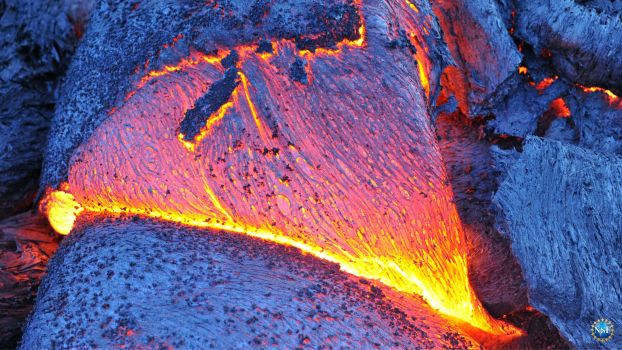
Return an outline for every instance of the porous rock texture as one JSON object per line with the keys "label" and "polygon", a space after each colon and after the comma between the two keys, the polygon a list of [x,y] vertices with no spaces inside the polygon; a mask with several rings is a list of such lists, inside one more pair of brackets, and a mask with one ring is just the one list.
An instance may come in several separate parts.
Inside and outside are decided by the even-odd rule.
{"label": "porous rock texture", "polygon": [[21,349],[142,347],[155,348],[169,347],[180,348],[340,348],[465,349],[477,345],[474,341],[439,317],[419,299],[400,296],[383,287],[341,272],[336,265],[305,255],[294,249],[236,234],[209,232],[142,220],[104,219],[75,231],[63,244],[50,263],[48,272],[39,290],[38,299],[21,344]]}
{"label": "porous rock texture", "polygon": [[[523,154],[509,172],[494,198],[499,211],[498,226],[511,239],[513,250],[523,269],[529,290],[529,302],[537,309],[548,315],[563,335],[579,349],[594,348],[598,345],[591,336],[590,326],[596,319],[607,318],[617,325],[622,324],[622,247],[620,237],[622,226],[622,159],[614,155],[596,153],[586,149],[529,136],[525,143]],[[602,348],[617,349],[622,345],[622,338],[616,335],[611,342],[603,344]]]}

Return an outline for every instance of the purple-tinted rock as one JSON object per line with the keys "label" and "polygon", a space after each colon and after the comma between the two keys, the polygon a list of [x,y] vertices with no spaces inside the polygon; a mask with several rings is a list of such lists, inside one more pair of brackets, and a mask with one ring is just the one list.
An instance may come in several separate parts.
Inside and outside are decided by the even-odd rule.
{"label": "purple-tinted rock", "polygon": [[[533,137],[528,137],[522,155],[508,174],[494,198],[499,210],[498,226],[512,240],[512,248],[523,269],[529,290],[530,304],[548,316],[559,329],[562,335],[578,348],[600,348],[591,335],[590,325],[599,318],[608,318],[615,325],[622,325],[622,247],[620,237],[622,230],[622,159],[612,155],[600,154],[586,149]],[[613,339],[601,346],[608,349],[618,349],[622,344],[622,338],[615,334]]]}

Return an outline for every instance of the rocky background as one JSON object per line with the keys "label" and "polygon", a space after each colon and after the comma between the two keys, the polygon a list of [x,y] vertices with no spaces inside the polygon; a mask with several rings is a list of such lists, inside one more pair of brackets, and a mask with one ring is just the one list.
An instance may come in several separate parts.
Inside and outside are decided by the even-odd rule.
{"label": "rocky background", "polygon": [[[622,104],[617,96],[621,91],[621,2],[601,0],[527,2],[516,0],[437,1],[430,3],[449,55],[434,63],[444,69],[430,103],[437,135],[461,217],[469,235],[471,282],[492,316],[502,317],[525,329],[530,336],[506,347],[523,348],[595,348],[599,345],[591,338],[590,324],[603,316],[621,325],[620,290],[622,251],[619,236],[622,206],[619,201],[622,142]],[[85,31],[98,29],[97,22],[87,25],[92,6],[87,1],[15,2],[0,3],[0,25],[3,34],[0,55],[0,218],[0,238],[0,345],[10,349],[18,344],[26,315],[30,312],[40,278],[60,239],[53,235],[43,219],[32,213],[48,132],[63,78],[77,44]],[[336,300],[312,307],[306,304],[300,309],[311,316],[279,330],[296,333],[279,346],[316,346],[308,335],[318,331],[315,314],[339,320],[339,332],[352,327],[380,343],[390,340],[405,345],[414,339],[420,347],[467,347],[469,336],[417,319],[425,310],[390,316],[405,321],[376,328],[347,322],[348,306],[365,302],[378,291],[359,281],[351,281],[347,291],[332,291],[330,298],[340,298],[346,309],[321,313]],[[112,254],[140,254],[152,240],[165,241],[164,249],[178,249],[197,237],[175,238],[175,232],[186,229],[159,227],[154,223],[133,222],[87,227],[66,241],[55,259],[57,266],[71,259],[77,264],[100,244]],[[64,280],[57,267],[42,288],[39,309],[69,300],[53,288],[65,287],[78,294],[83,287]],[[96,336],[112,344],[134,345],[131,320],[141,313],[122,315],[120,309],[112,331]],[[97,256],[92,263],[115,265],[115,276],[84,277],[83,284],[121,283],[146,277],[114,261],[99,261]],[[233,325],[262,317],[252,304],[234,312],[227,301],[218,316],[231,334],[238,332]],[[300,272],[310,286],[320,285],[302,300],[315,300],[322,291],[323,270],[312,268],[322,262],[312,262]],[[34,330],[47,316],[40,314],[33,316],[23,348],[53,345]],[[117,247],[96,234],[96,229],[121,237],[126,231],[145,236],[142,240]],[[218,236],[216,248],[201,245],[208,261],[214,253],[241,264],[224,242],[230,239]],[[379,310],[390,307],[383,303],[355,310],[374,324],[382,324]],[[275,335],[263,331],[264,319],[247,340],[269,345]],[[181,332],[168,338],[139,339],[143,343],[178,345],[187,335]],[[103,306],[111,295],[87,295],[79,306],[88,308],[91,302]],[[447,338],[433,344],[420,332],[423,324]],[[98,11],[129,11],[112,0],[98,5]],[[258,276],[271,264],[265,253],[257,253]],[[83,328],[69,326],[63,337],[75,339]],[[204,277],[195,283],[227,283],[227,278]],[[619,349],[622,337],[616,336],[602,348]],[[198,302],[187,296],[170,294],[178,302]],[[389,335],[405,331],[416,333],[416,338]],[[175,260],[170,266],[181,270],[183,264]],[[83,316],[106,322],[102,315]],[[140,2],[126,4],[128,9],[140,7]],[[218,264],[205,262],[204,268],[217,268]],[[227,340],[232,347],[248,345]],[[183,281],[157,281],[174,285]],[[79,238],[91,243],[79,246]],[[155,21],[162,26],[172,25],[164,21]],[[115,24],[123,28],[122,16]],[[281,293],[301,292],[291,288]],[[312,330],[301,331],[300,323]],[[223,268],[223,276],[234,273]],[[118,53],[132,57],[131,51]],[[164,334],[154,328],[153,335]]]}
{"label": "rocky background", "polygon": [[84,32],[91,6],[89,1],[8,1],[0,3],[0,98],[0,221],[0,306],[0,348],[13,348],[20,338],[25,319],[32,308],[40,278],[44,274],[47,262],[57,248],[60,238],[54,235],[46,220],[32,212],[37,191],[47,137],[58,94],[58,88],[75,49]]}

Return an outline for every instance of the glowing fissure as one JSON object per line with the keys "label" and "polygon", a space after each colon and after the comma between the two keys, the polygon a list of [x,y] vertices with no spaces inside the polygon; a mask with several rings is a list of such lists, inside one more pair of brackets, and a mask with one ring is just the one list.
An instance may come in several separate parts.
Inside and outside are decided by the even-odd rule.
{"label": "glowing fissure", "polygon": [[249,109],[255,123],[255,125],[260,134],[262,142],[266,145],[270,145],[268,130],[266,130],[257,112],[251,97],[249,89],[249,83],[247,77],[241,72],[239,73],[241,80],[245,98]]}
{"label": "glowing fissure", "polygon": [[583,91],[587,93],[592,92],[597,92],[601,93],[605,95],[610,105],[615,108],[622,109],[622,101],[619,96],[616,95],[616,94],[609,90],[603,88],[597,87],[587,87],[582,85],[578,85]]}
{"label": "glowing fissure", "polygon": [[[254,46],[237,47],[240,82],[227,102],[211,116],[192,143],[179,136],[179,125],[185,114],[225,71],[219,60],[229,53],[223,49],[214,57],[194,54],[177,65],[146,74],[126,100],[73,154],[67,184],[45,197],[45,212],[62,234],[68,232],[80,211],[138,215],[205,228],[236,232],[299,248],[303,251],[339,264],[343,270],[366,278],[378,280],[398,290],[423,296],[434,309],[493,334],[518,334],[517,330],[491,318],[476,299],[468,280],[464,235],[427,113],[425,99],[417,81],[417,67],[398,52],[376,46],[373,56],[366,48],[367,30],[361,25],[359,40],[339,42],[337,51],[300,52],[287,40],[277,42],[273,55],[256,54]],[[294,83],[289,77],[286,69],[295,57],[306,56],[313,77],[308,84]],[[402,20],[414,23],[416,13],[407,2],[402,2]],[[386,74],[384,62],[394,62],[395,74]],[[357,68],[365,73],[352,74]]]}
{"label": "glowing fissure", "polygon": [[[593,93],[595,92],[603,94],[607,100],[610,106],[614,108],[622,109],[622,99],[613,92],[609,90],[599,87],[590,87],[579,84],[575,85],[586,93]],[[556,76],[551,77],[546,77],[536,84],[537,83],[533,81],[529,81],[530,85],[535,86],[536,89],[541,93],[553,84],[560,77]],[[527,67],[519,66],[519,74],[529,75]]]}

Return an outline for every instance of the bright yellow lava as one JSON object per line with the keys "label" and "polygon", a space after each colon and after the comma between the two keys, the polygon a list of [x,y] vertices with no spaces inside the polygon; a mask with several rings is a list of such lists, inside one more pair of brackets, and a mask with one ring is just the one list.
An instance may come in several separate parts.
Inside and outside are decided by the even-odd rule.
{"label": "bright yellow lava", "polygon": [[41,203],[40,209],[47,217],[53,229],[60,234],[65,235],[69,234],[73,227],[78,214],[79,214],[84,210],[76,200],[72,194],[64,191],[53,191],[48,194]]}

